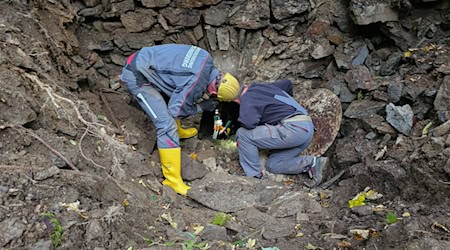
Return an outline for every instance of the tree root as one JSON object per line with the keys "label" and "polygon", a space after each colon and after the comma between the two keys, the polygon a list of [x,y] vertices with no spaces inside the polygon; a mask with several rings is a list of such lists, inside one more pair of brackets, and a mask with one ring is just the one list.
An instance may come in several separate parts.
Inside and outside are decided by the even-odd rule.
{"label": "tree root", "polygon": [[36,139],[40,142],[51,151],[60,158],[71,168],[76,171],[80,171],[77,167],[59,152],[55,149],[52,147],[40,137],[36,134],[30,130],[20,126],[17,130],[20,134],[21,130],[22,130],[29,134],[31,136]]}

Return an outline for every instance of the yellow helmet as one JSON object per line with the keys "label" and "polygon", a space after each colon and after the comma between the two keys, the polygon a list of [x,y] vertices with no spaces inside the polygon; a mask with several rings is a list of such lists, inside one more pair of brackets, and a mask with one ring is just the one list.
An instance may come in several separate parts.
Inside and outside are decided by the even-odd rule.
{"label": "yellow helmet", "polygon": [[222,78],[219,86],[217,96],[219,101],[223,101],[228,102],[235,100],[238,97],[240,89],[240,85],[238,81],[235,77],[228,73],[226,73]]}

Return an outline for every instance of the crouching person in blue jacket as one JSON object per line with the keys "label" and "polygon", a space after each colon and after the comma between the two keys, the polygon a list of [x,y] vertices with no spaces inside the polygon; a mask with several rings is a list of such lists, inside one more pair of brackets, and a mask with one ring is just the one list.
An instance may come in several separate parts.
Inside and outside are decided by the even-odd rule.
{"label": "crouching person in blue jacket", "polygon": [[[213,99],[208,99],[200,103],[196,103],[205,93],[216,96],[219,101],[233,101],[239,93],[239,83],[231,74],[227,73],[222,76],[213,64],[213,59],[208,52],[196,46],[176,44],[168,44],[142,48],[127,58],[120,79],[125,82],[128,90],[134,97],[154,124],[157,130],[157,144],[164,178],[163,184],[171,187],[179,194],[186,195],[190,187],[183,182],[181,175],[181,156],[180,139],[193,137],[199,132],[194,128],[185,129],[181,127],[179,119],[187,117],[203,111],[213,111],[218,102]],[[168,104],[163,97],[168,98]]]}
{"label": "crouching person in blue jacket", "polygon": [[328,164],[328,158],[300,155],[301,152],[307,148],[313,138],[314,130],[314,126],[306,110],[292,97],[293,93],[292,84],[290,80],[282,80],[271,83],[254,83],[248,86],[243,86],[239,98],[235,101],[240,103],[240,113],[239,120],[242,126],[237,132],[236,136],[240,163],[246,175],[261,178],[263,174],[261,168],[259,158],[259,149],[265,149],[270,150],[270,155],[265,167],[268,172],[280,174],[293,174],[308,173],[313,180],[304,184],[310,187],[314,187],[320,184],[323,178],[323,174]]}

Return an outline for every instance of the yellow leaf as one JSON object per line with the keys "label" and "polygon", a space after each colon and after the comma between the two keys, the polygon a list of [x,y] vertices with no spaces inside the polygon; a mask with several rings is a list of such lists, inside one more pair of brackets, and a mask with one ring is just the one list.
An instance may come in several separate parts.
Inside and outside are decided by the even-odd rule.
{"label": "yellow leaf", "polygon": [[193,226],[194,231],[195,229],[194,234],[197,235],[204,229],[204,228],[205,227],[200,225],[198,226]]}
{"label": "yellow leaf", "polygon": [[125,207],[127,207],[129,205],[129,201],[126,199],[125,199],[122,201],[122,205]]}
{"label": "yellow leaf", "polygon": [[404,58],[408,58],[411,57],[411,53],[412,55],[411,51],[406,51],[404,54]]}
{"label": "yellow leaf", "polygon": [[369,190],[364,194],[366,195],[364,195],[367,200],[375,200],[381,198],[383,195],[379,193],[374,190],[371,189]]}
{"label": "yellow leaf", "polygon": [[364,193],[360,193],[356,196],[358,197],[353,198],[353,199],[348,201],[349,205],[349,208],[358,207],[356,206],[361,206],[365,205],[364,200],[365,202],[365,198]]}
{"label": "yellow leaf", "polygon": [[145,182],[141,179],[137,182],[140,184],[145,187],[146,187],[146,186]]}
{"label": "yellow leaf", "polygon": [[411,217],[411,214],[408,212],[404,212],[402,215],[402,217]]}
{"label": "yellow leaf", "polygon": [[190,155],[193,160],[197,160],[197,154],[193,153],[190,154]]}
{"label": "yellow leaf", "polygon": [[256,240],[251,238],[249,238],[246,243],[245,247],[249,249],[252,249],[256,244]]}
{"label": "yellow leaf", "polygon": [[305,234],[300,232],[296,234],[296,237],[303,237],[304,235]]}

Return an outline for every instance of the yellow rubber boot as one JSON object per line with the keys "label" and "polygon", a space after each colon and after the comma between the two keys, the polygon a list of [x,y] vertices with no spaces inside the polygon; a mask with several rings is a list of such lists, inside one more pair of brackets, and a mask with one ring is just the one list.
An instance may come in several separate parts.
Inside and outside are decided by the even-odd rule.
{"label": "yellow rubber boot", "polygon": [[179,138],[181,139],[185,139],[193,137],[197,135],[198,134],[198,130],[195,128],[191,128],[185,129],[181,127],[181,125],[180,120],[176,119],[176,122],[178,129]]}
{"label": "yellow rubber boot", "polygon": [[181,148],[165,148],[163,149],[159,149],[160,159],[162,166],[162,172],[165,178],[162,184],[170,187],[177,193],[182,195],[186,195],[190,187],[185,184],[182,179],[181,174]]}

